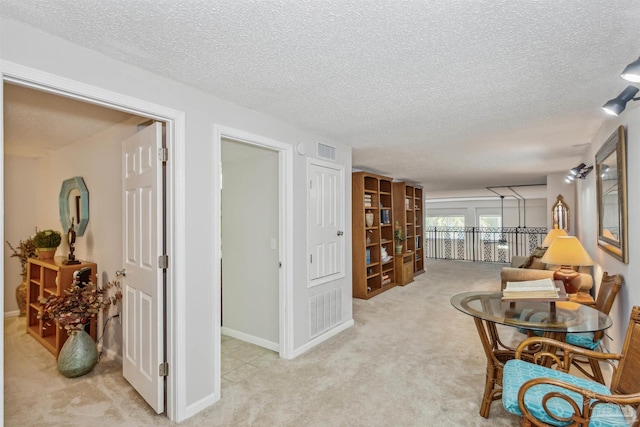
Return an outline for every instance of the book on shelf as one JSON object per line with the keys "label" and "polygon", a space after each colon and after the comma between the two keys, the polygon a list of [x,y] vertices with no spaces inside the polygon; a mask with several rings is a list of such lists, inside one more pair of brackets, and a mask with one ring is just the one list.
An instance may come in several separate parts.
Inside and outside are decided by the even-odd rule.
{"label": "book on shelf", "polygon": [[381,222],[384,224],[389,224],[391,223],[390,214],[390,210],[388,209],[384,209],[382,210],[381,211]]}
{"label": "book on shelf", "polygon": [[558,290],[553,282],[549,277],[545,279],[516,282],[507,282],[504,290],[503,291],[503,299],[532,298],[532,299],[539,298],[558,298]]}

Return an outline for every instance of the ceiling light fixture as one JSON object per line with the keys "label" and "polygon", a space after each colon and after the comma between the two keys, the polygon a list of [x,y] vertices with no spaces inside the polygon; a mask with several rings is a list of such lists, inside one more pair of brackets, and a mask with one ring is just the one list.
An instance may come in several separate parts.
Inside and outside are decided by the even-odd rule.
{"label": "ceiling light fixture", "polygon": [[580,163],[579,165],[571,169],[570,170],[565,180],[567,183],[571,183],[576,179],[585,179],[588,174],[593,170],[593,166],[587,166],[583,163]]}
{"label": "ceiling light fixture", "polygon": [[633,97],[638,93],[639,89],[633,86],[627,86],[617,97],[606,102],[602,107],[605,112],[611,115],[616,116],[623,112],[626,107],[627,102],[631,101],[635,101],[639,99]]}

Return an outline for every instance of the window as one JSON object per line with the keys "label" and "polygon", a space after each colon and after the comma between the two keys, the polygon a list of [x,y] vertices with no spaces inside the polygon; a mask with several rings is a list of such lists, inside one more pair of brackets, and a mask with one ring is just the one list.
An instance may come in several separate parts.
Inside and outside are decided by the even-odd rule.
{"label": "window", "polygon": [[465,216],[428,216],[426,219],[426,227],[465,227]]}
{"label": "window", "polygon": [[480,215],[479,218],[479,226],[482,227],[501,227],[502,225],[501,217],[500,216],[488,215]]}
{"label": "window", "polygon": [[502,237],[502,233],[496,231],[496,229],[500,229],[502,226],[502,220],[500,216],[494,215],[480,215],[478,221],[479,219],[479,227],[484,228],[491,228],[491,231],[487,230],[483,230],[481,234],[481,239],[485,241],[499,241]]}

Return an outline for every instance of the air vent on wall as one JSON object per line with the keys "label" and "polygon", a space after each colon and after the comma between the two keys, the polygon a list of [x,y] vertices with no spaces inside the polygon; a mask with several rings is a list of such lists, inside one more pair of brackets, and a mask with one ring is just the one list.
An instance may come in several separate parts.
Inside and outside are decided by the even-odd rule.
{"label": "air vent on wall", "polygon": [[336,148],[322,143],[318,143],[318,157],[320,157],[326,159],[335,161],[336,159]]}
{"label": "air vent on wall", "polygon": [[321,294],[313,296],[309,299],[310,319],[310,334],[312,338],[330,329],[342,321],[342,288],[336,288]]}

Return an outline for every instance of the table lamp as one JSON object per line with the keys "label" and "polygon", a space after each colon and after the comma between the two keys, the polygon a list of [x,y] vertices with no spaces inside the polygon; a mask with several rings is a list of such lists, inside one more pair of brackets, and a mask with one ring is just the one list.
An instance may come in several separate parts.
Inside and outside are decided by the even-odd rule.
{"label": "table lamp", "polygon": [[575,236],[557,236],[551,243],[541,260],[543,262],[547,264],[552,264],[561,265],[561,268],[554,273],[554,280],[561,280],[563,283],[568,294],[574,294],[578,292],[578,289],[570,283],[574,279],[579,276],[578,272],[574,270],[571,266],[592,266],[593,262],[589,255]]}
{"label": "table lamp", "polygon": [[559,236],[567,236],[566,230],[557,228],[557,224],[553,229],[549,231],[547,235],[545,237],[541,245],[541,247],[546,248],[548,248],[551,244],[554,239]]}

